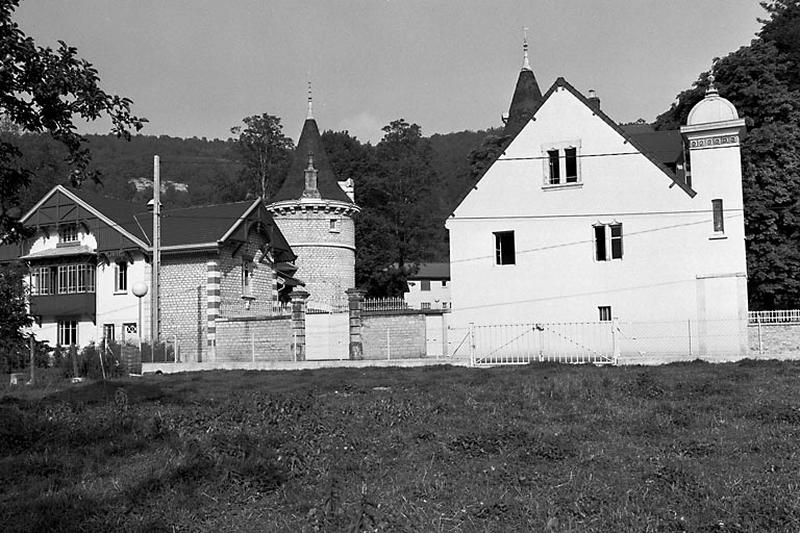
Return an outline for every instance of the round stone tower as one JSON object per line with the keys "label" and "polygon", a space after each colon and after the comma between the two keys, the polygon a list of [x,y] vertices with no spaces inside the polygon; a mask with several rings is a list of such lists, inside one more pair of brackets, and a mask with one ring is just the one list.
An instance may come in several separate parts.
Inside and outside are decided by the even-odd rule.
{"label": "round stone tower", "polygon": [[345,290],[355,287],[355,237],[353,216],[360,211],[353,198],[347,194],[339,184],[331,168],[320,138],[320,133],[312,112],[312,102],[309,94],[307,115],[287,178],[267,207],[297,256],[296,262],[297,270],[295,276],[306,284],[305,288],[309,293],[309,307],[327,308],[327,306],[347,301]]}

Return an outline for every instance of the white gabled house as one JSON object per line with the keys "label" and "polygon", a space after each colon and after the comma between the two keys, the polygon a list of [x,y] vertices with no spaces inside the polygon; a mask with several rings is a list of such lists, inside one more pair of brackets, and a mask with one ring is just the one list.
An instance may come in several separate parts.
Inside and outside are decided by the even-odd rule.
{"label": "white gabled house", "polygon": [[741,165],[739,143],[745,125],[732,104],[718,95],[712,84],[704,100],[696,105],[681,132],[633,132],[618,125],[602,112],[593,94],[586,98],[561,77],[541,96],[526,56],[505,129],[510,139],[504,151],[458,205],[446,224],[450,237],[452,316],[455,328],[471,324],[508,324],[524,322],[595,322],[615,319],[632,325],[630,331],[664,332],[659,334],[641,334],[634,348],[639,354],[670,350],[664,338],[674,338],[676,354],[685,352],[687,336],[693,355],[743,355],[747,349],[747,290]]}

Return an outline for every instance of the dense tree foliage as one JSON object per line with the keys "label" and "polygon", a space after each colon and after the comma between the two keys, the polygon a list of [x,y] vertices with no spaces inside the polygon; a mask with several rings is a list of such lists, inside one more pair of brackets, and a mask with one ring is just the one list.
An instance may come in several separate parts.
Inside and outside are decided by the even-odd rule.
{"label": "dense tree foliage", "polygon": [[420,126],[398,119],[383,127],[384,137],[375,147],[374,171],[356,183],[356,198],[362,209],[356,229],[357,249],[357,282],[372,296],[400,296],[405,288],[405,276],[409,267],[430,257],[430,251],[435,241],[435,230],[430,221],[430,214],[439,212],[440,199],[433,191],[436,173],[432,165],[433,152],[429,140],[422,137]]}
{"label": "dense tree foliage", "polygon": [[[76,49],[60,41],[58,49],[39,46],[22,32],[12,19],[19,0],[3,0],[0,4],[0,111],[6,123],[14,126],[12,133],[45,132],[65,147],[70,181],[74,184],[79,184],[88,178],[97,179],[98,175],[89,169],[91,158],[84,137],[77,133],[74,120],[79,117],[84,120],[94,120],[104,116],[110,118],[113,132],[117,137],[129,138],[131,130],[139,130],[145,120],[131,114],[129,99],[107,93],[100,88],[98,72],[89,62],[78,57]],[[17,221],[21,211],[21,196],[31,180],[31,170],[25,167],[21,159],[23,153],[7,134],[0,141],[0,238],[7,242],[21,237],[22,228]]]}
{"label": "dense tree foliage", "polygon": [[[753,309],[797,308],[800,301],[800,0],[778,0],[762,4],[769,14],[757,38],[750,44],[716,61],[713,68],[715,83],[721,94],[732,102],[746,121],[748,130],[742,141],[742,150],[750,305]],[[704,95],[710,72],[701,74],[693,87],[682,92],[669,110],[657,118],[655,126],[660,129],[674,129],[685,123],[689,111]]]}
{"label": "dense tree foliage", "polygon": [[17,369],[25,366],[26,359],[26,337],[22,334],[22,329],[31,325],[33,321],[26,311],[26,293],[23,279],[27,272],[26,266],[20,262],[7,265],[0,265],[0,372]]}
{"label": "dense tree foliage", "polygon": [[281,119],[273,115],[266,113],[243,118],[244,126],[236,126],[231,129],[231,133],[238,136],[235,143],[235,150],[242,164],[242,179],[238,180],[237,184],[243,187],[245,191],[254,192],[267,201],[278,191],[286,175],[294,146],[291,140],[285,136],[282,130]]}

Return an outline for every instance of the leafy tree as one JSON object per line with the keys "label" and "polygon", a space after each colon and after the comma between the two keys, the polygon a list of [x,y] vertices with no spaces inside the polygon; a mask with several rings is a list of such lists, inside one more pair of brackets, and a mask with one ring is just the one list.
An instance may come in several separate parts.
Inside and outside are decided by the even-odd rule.
{"label": "leafy tree", "polygon": [[25,265],[20,262],[0,266],[0,329],[0,370],[13,370],[25,366],[26,360],[26,338],[22,332],[22,328],[32,325],[32,319],[27,313],[26,303],[27,295],[23,281],[27,271]]}
{"label": "leafy tree", "polygon": [[356,137],[350,135],[348,131],[338,131],[326,130],[321,135],[321,140],[333,172],[339,181],[353,179],[355,183],[371,172],[374,148],[368,143],[363,145]]}
{"label": "leafy tree", "polygon": [[434,234],[429,223],[429,214],[438,210],[438,197],[432,193],[436,174],[432,166],[432,150],[429,140],[423,138],[420,126],[398,119],[383,127],[384,136],[375,149],[375,165],[373,174],[356,183],[356,197],[363,209],[356,226],[357,252],[357,283],[366,289],[370,296],[399,296],[406,288],[405,280],[409,266],[427,259],[434,239]]}
{"label": "leafy tree", "polygon": [[[742,142],[743,181],[750,306],[755,309],[794,308],[800,305],[800,220],[797,215],[800,209],[800,56],[800,0],[777,0],[762,4],[770,15],[756,39],[746,46],[716,61],[713,68],[716,84],[721,94],[735,105],[741,116],[745,117],[748,130]],[[691,109],[704,95],[710,77],[708,72],[701,74],[691,88],[681,92],[672,107],[656,119],[656,129],[674,129],[685,123]]]}
{"label": "leafy tree", "polygon": [[[131,129],[139,130],[146,120],[130,114],[131,100],[107,93],[100,88],[98,72],[90,63],[78,57],[76,49],[60,41],[58,49],[37,46],[33,40],[22,32],[12,18],[20,0],[3,0],[0,4],[0,103],[0,113],[21,132],[47,133],[66,147],[71,180],[76,186],[88,178],[99,179],[99,174],[89,169],[91,159],[85,138],[78,133],[73,121],[77,117],[91,121],[106,115],[111,121],[113,134],[129,140]],[[31,181],[31,171],[21,164],[22,151],[6,136],[0,143],[0,239],[9,242],[19,239],[23,234],[23,229],[19,222],[21,194]]]}
{"label": "leafy tree", "polygon": [[244,189],[251,192],[258,192],[265,201],[278,191],[287,173],[293,147],[292,141],[282,133],[281,118],[265,113],[261,115],[248,116],[243,119],[244,127],[238,126],[232,128],[231,132],[238,137],[235,148],[241,159],[243,166],[242,173]]}

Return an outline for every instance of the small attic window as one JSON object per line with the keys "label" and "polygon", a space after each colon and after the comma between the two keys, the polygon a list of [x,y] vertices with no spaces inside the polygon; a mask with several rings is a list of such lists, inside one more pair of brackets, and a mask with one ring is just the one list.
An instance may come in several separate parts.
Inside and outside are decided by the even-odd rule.
{"label": "small attic window", "polygon": [[58,231],[59,237],[59,243],[78,243],[78,234],[77,225],[73,224],[67,224],[69,225],[60,226]]}
{"label": "small attic window", "polygon": [[329,218],[329,231],[333,233],[337,233],[340,232],[339,224],[339,220],[335,218],[331,218],[330,220]]}

